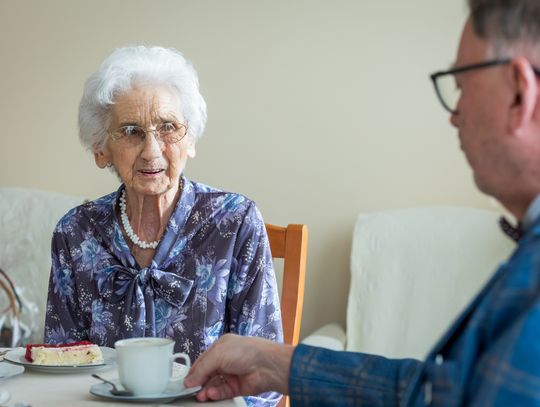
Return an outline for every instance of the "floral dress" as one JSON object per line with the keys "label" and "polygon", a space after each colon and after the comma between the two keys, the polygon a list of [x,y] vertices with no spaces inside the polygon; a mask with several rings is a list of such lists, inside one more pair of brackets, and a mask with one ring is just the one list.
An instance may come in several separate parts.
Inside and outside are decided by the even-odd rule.
{"label": "floral dress", "polygon": [[[257,336],[279,342],[283,341],[281,317],[277,287],[265,226],[260,213],[253,202],[242,195],[225,192],[183,178],[181,195],[149,267],[141,268],[132,255],[123,235],[116,210],[123,186],[118,191],[72,209],[59,222],[52,237],[52,262],[45,322],[45,342],[62,343],[86,339],[99,345],[113,347],[115,341],[125,338],[147,336],[172,338],[176,341],[175,352],[187,352],[193,361],[220,336],[228,332],[249,336]],[[259,397],[247,398],[248,405],[274,405],[280,395],[267,393]]]}

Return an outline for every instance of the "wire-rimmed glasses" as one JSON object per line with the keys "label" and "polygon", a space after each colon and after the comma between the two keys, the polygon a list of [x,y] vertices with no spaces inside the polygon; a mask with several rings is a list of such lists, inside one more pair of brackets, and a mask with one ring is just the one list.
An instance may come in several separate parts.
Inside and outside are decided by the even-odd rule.
{"label": "wire-rimmed glasses", "polygon": [[[461,95],[461,89],[456,84],[454,75],[474,70],[487,68],[501,65],[509,63],[511,60],[509,57],[504,59],[498,59],[487,61],[480,63],[472,64],[454,68],[449,70],[436,72],[430,75],[430,77],[434,85],[437,96],[445,109],[452,114],[458,113],[457,108],[457,104]],[[533,67],[537,76],[540,72],[537,69]]]}
{"label": "wire-rimmed glasses", "polygon": [[157,140],[167,144],[173,144],[182,140],[187,133],[187,126],[182,123],[176,122],[165,122],[160,124],[154,129],[145,129],[137,125],[124,125],[109,133],[110,138],[115,141],[125,142],[126,144],[134,146],[138,145],[144,141],[148,133],[154,133]]}

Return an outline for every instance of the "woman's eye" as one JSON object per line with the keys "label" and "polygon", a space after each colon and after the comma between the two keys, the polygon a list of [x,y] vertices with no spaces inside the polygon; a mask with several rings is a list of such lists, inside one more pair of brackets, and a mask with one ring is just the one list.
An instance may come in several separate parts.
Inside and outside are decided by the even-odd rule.
{"label": "woman's eye", "polygon": [[124,136],[133,137],[144,137],[144,132],[140,127],[134,126],[126,126],[122,128],[122,133]]}
{"label": "woman's eye", "polygon": [[165,134],[174,132],[175,130],[176,132],[176,127],[174,123],[169,123],[163,123],[160,127],[160,133],[165,133]]}

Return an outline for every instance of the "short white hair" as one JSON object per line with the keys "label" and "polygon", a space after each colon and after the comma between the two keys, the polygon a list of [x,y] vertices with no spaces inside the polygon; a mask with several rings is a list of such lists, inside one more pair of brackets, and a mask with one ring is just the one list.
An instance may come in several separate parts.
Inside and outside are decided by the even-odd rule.
{"label": "short white hair", "polygon": [[182,104],[181,109],[183,116],[186,121],[189,136],[196,142],[202,135],[206,124],[207,116],[206,104],[199,90],[198,76],[193,66],[180,52],[172,48],[137,46],[130,46],[117,49],[102,63],[98,71],[91,75],[85,84],[79,107],[79,138],[84,147],[95,152],[101,150],[105,144],[111,119],[110,108],[114,103],[115,97],[132,89],[134,85],[141,82],[169,86],[177,91]]}

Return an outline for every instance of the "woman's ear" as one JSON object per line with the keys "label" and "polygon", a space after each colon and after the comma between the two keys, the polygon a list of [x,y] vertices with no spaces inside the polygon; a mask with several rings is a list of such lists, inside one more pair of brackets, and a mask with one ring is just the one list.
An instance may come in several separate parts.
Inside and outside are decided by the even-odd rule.
{"label": "woman's ear", "polygon": [[99,151],[94,151],[94,156],[96,165],[100,168],[102,168],[102,169],[107,167],[111,164],[107,154],[102,150],[97,150]]}
{"label": "woman's ear", "polygon": [[519,57],[511,60],[511,65],[513,77],[514,91],[514,100],[511,107],[510,113],[509,130],[510,134],[519,134],[522,130],[526,128],[530,121],[534,117],[536,109],[539,107],[538,92],[539,91],[536,74],[531,63],[525,58]]}
{"label": "woman's ear", "polygon": [[196,153],[195,142],[191,136],[189,136],[189,138],[184,146],[186,150],[187,154],[188,157],[192,159],[196,156]]}

